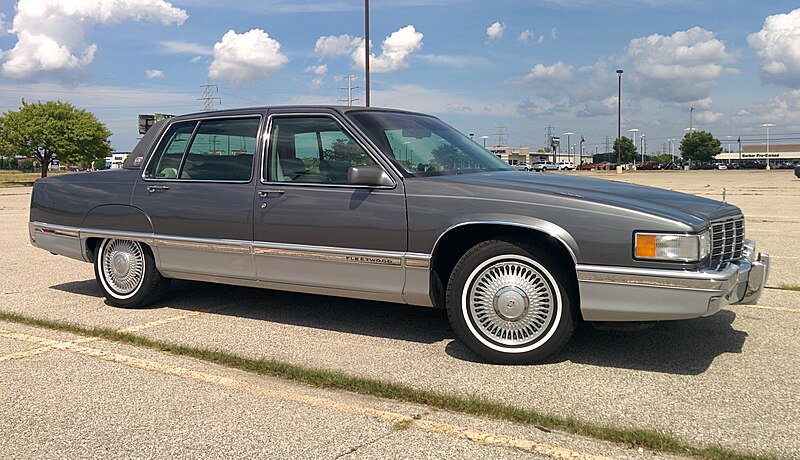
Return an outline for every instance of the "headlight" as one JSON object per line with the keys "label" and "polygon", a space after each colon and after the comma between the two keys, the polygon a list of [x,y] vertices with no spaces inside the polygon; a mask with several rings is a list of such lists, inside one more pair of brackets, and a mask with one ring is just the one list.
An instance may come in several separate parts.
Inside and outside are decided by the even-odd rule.
{"label": "headlight", "polygon": [[692,235],[676,234],[636,233],[635,240],[634,255],[638,259],[690,262],[696,262],[704,259],[710,253],[710,238],[707,230],[701,233]]}

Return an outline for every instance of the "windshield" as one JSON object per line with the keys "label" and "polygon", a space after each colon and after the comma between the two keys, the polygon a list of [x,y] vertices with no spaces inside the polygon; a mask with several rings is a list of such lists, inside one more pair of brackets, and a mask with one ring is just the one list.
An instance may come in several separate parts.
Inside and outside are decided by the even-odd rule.
{"label": "windshield", "polygon": [[361,111],[348,113],[362,130],[396,165],[410,176],[425,176],[514,169],[506,163],[484,149],[466,136],[436,118],[422,115],[388,112]]}

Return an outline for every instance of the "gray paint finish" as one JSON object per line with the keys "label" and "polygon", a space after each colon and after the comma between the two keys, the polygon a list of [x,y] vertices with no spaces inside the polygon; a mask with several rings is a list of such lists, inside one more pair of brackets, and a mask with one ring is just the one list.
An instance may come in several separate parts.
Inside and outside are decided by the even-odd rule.
{"label": "gray paint finish", "polygon": [[[260,173],[266,160],[268,121],[262,123],[254,159],[252,180],[246,183],[179,180],[145,180],[132,162],[124,170],[62,175],[36,181],[31,199],[31,222],[81,232],[77,244],[72,237],[51,233],[36,241],[37,246],[65,255],[84,258],[87,237],[127,237],[152,244],[158,267],[166,276],[430,305],[430,261],[447,232],[469,225],[494,224],[525,228],[552,236],[579,266],[624,268],[641,277],[652,276],[652,270],[661,270],[669,279],[684,273],[700,274],[709,262],[694,263],[639,261],[632,258],[632,238],[635,231],[694,233],[707,229],[709,222],[741,216],[739,208],[714,200],[652,188],[570,176],[509,171],[480,172],[424,177],[401,171],[390,152],[383,152],[347,118],[351,109],[364,113],[364,108],[283,107],[247,109],[180,116],[162,124],[137,152],[151,155],[161,134],[174,122],[258,114],[264,121],[275,115],[326,114],[339,120],[394,181],[395,188],[262,182]],[[594,282],[585,279],[580,286],[581,304],[588,317],[599,320],[663,319],[705,314],[722,304],[716,293],[734,302],[740,292],[702,292],[689,288],[683,297],[669,297],[673,289]],[[750,264],[742,264],[733,284],[748,283]],[[652,292],[663,305],[654,309],[637,300]],[[765,278],[769,259],[758,272]]]}

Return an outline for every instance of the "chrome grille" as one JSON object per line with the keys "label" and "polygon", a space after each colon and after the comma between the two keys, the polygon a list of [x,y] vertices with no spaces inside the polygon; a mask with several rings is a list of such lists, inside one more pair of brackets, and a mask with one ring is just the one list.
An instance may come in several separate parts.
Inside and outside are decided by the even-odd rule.
{"label": "chrome grille", "polygon": [[729,220],[711,223],[711,265],[717,265],[732,260],[739,259],[742,255],[744,235],[744,218],[737,218]]}

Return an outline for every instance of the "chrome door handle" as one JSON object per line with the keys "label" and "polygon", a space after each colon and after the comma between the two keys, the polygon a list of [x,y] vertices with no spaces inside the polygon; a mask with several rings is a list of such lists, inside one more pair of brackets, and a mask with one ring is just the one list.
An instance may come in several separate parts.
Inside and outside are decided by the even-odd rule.
{"label": "chrome door handle", "polygon": [[260,190],[258,193],[260,198],[267,198],[267,197],[272,195],[273,196],[286,194],[284,190]]}
{"label": "chrome door handle", "polygon": [[154,193],[157,191],[164,191],[169,190],[169,187],[167,186],[147,186],[147,189],[149,193]]}

